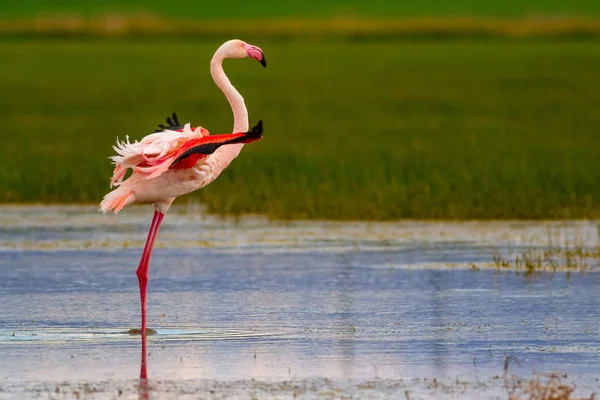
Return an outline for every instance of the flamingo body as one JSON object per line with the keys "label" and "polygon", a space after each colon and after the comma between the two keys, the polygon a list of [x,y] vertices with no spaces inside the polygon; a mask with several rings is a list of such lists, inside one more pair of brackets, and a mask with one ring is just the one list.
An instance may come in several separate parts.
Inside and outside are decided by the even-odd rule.
{"label": "flamingo body", "polygon": [[[216,150],[225,145],[250,143],[262,137],[262,121],[250,131],[228,134],[210,135],[206,129],[199,127],[192,129],[189,123],[180,129],[168,129],[173,126],[147,136],[140,141],[130,143],[128,139],[113,146],[118,155],[111,157],[115,165],[110,187],[117,186],[115,190],[107,194],[99,206],[104,213],[111,211],[117,213],[126,206],[133,203],[154,203],[157,210],[168,207],[175,198],[202,188],[218,177],[228,164],[221,160],[224,153],[216,153]],[[124,181],[127,169],[132,169],[133,173]],[[177,121],[175,112],[172,118]]]}

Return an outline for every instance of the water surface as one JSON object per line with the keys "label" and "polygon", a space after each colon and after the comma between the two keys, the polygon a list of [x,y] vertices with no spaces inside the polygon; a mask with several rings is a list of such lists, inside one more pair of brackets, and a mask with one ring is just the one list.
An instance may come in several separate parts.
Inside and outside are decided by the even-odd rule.
{"label": "water surface", "polygon": [[[518,222],[440,223],[412,221],[392,223],[270,222],[257,217],[233,221],[204,216],[199,208],[175,211],[166,217],[150,267],[148,318],[157,335],[148,338],[149,398],[292,398],[297,396],[308,398],[400,398],[408,391],[410,398],[506,398],[504,367],[506,357],[511,357],[509,373],[527,377],[534,371],[563,371],[581,395],[599,392],[600,347],[598,262],[591,260],[583,272],[562,270],[532,274],[495,268],[491,253],[516,254],[523,249],[544,248],[561,243],[593,248],[599,244],[597,223],[578,221],[533,223]],[[135,272],[152,213],[148,207],[133,208],[117,216],[102,216],[89,207],[2,207],[0,216],[0,398],[71,398],[76,392],[90,398],[138,398],[141,337],[125,333],[139,324],[139,296]]]}

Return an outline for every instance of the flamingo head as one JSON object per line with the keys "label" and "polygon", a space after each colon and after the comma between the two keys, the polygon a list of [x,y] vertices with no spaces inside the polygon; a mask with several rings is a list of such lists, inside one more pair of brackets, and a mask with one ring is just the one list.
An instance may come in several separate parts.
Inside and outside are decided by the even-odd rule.
{"label": "flamingo head", "polygon": [[247,43],[241,40],[234,39],[227,42],[222,46],[226,58],[241,58],[250,57],[255,59],[260,62],[263,67],[266,67],[266,59],[262,50],[258,47]]}

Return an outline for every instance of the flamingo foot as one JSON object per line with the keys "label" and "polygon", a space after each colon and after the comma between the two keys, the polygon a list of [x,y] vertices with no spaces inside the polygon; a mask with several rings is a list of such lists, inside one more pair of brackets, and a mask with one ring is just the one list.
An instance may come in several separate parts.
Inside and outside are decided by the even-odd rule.
{"label": "flamingo foot", "polygon": [[[141,329],[136,328],[132,328],[123,333],[126,333],[132,335],[139,335],[142,333]],[[146,328],[146,332],[145,332],[147,336],[156,335],[158,334],[156,330],[150,328]]]}

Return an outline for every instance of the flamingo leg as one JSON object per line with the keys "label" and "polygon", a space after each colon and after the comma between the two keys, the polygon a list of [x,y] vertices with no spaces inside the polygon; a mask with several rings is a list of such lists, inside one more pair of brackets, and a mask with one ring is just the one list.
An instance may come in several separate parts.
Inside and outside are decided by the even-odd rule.
{"label": "flamingo leg", "polygon": [[155,211],[154,215],[145,246],[142,255],[139,266],[136,273],[138,278],[140,293],[141,304],[142,326],[141,330],[142,340],[142,361],[141,374],[143,378],[145,378],[146,372],[146,323],[146,293],[148,278],[148,268],[155,240],[159,230],[160,225],[165,215],[159,211]]}

